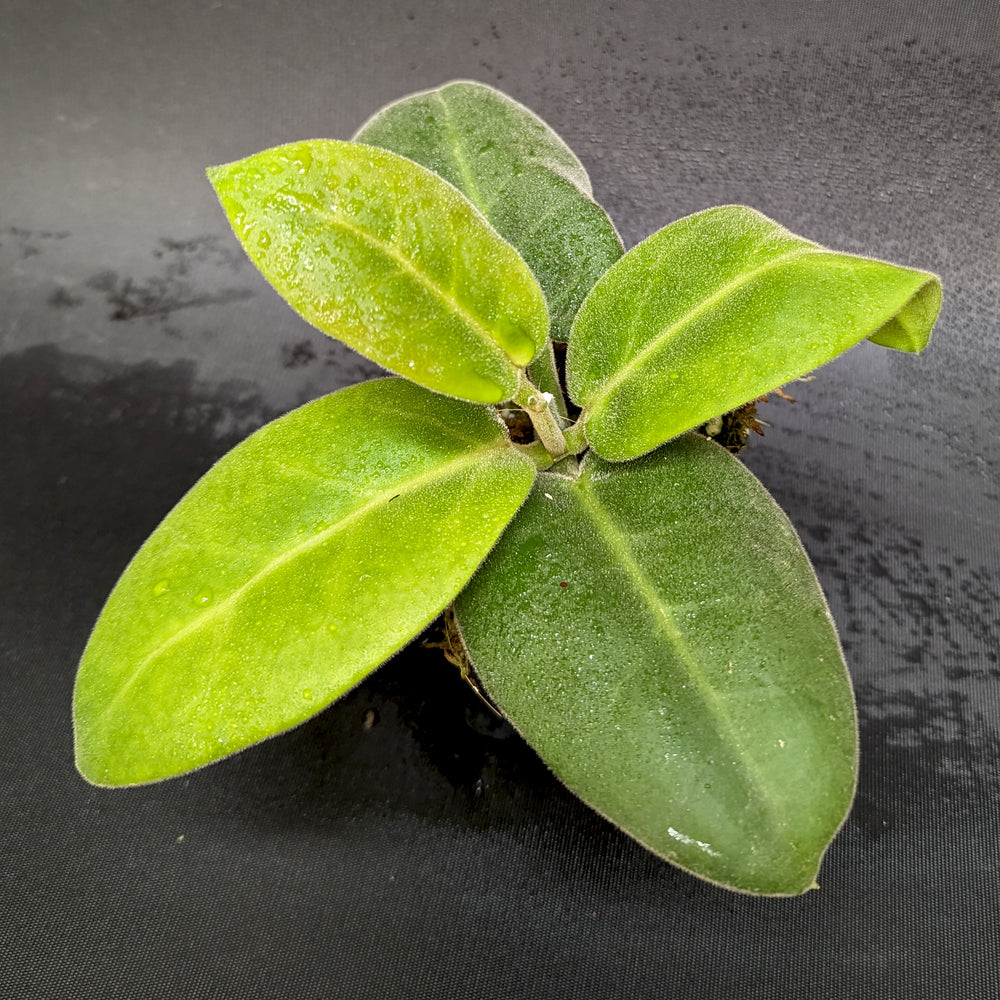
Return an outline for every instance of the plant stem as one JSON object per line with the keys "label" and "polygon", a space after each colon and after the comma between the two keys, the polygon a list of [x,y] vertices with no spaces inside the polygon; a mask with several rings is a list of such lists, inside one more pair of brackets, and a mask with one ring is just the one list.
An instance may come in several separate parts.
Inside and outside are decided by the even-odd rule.
{"label": "plant stem", "polygon": [[588,445],[584,429],[584,424],[582,420],[579,420],[565,429],[564,434],[567,449],[570,454],[578,455],[585,450]]}
{"label": "plant stem", "polygon": [[527,412],[531,420],[537,437],[554,461],[567,454],[566,441],[559,423],[558,415],[553,404],[553,395],[542,392],[530,381],[522,369],[519,376],[519,384],[513,401]]}

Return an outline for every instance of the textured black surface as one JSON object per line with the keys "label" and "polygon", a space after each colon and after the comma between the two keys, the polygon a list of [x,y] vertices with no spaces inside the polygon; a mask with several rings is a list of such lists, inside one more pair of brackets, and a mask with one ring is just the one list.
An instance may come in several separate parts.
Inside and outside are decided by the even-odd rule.
{"label": "textured black surface", "polygon": [[[1000,996],[1000,483],[998,392],[1000,15],[993,4],[566,4],[210,3],[3,3],[0,50],[0,606],[0,997],[366,997],[987,998]],[[673,870],[609,827],[558,786],[517,736],[487,713],[447,663],[415,644],[310,724],[185,779],[117,793],[89,788],[73,770],[69,704],[76,663],[106,593],[138,544],[209,463],[261,422],[301,401],[376,374],[373,366],[299,323],[243,260],[203,177],[203,167],[299,137],[346,137],[382,102],[460,76],[497,84],[543,115],[577,150],[629,245],[682,214],[720,202],[747,202],[819,242],[939,271],[947,294],[935,341],[919,359],[862,345],[762,413],[772,425],[746,458],[799,527],[828,594],[857,687],[864,759],[858,801],[821,871],[822,890],[792,901],[756,900],[725,893]]]}

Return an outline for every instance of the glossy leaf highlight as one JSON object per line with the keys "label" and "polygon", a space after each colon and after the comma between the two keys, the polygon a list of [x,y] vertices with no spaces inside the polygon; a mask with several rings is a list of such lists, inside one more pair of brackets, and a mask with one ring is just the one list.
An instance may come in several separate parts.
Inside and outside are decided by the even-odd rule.
{"label": "glossy leaf highlight", "polygon": [[140,550],[112,592],[86,648],[77,677],[74,699],[77,765],[86,778],[101,785],[135,784],[164,778],[195,768],[303,721],[341,695],[421,631],[465,584],[527,495],[535,475],[534,464],[514,449],[493,411],[439,395],[397,378],[365,383],[312,402],[262,428],[218,462],[177,505]]}
{"label": "glossy leaf highlight", "polygon": [[529,499],[456,604],[457,616],[476,672],[490,695],[567,788],[657,854],[699,876],[733,889],[762,894],[798,894],[812,887],[823,852],[846,816],[856,783],[857,743],[853,696],[838,641],[818,582],[792,526],[758,481],[724,449],[695,435],[687,435],[648,456],[626,464],[610,464],[588,454],[578,477],[542,472]]}
{"label": "glossy leaf highlight", "polygon": [[864,339],[903,350],[918,351],[926,345],[941,304],[941,285],[935,275],[871,259],[831,252],[794,235],[756,211],[742,206],[723,206],[692,215],[661,230],[634,248],[609,270],[588,296],[574,322],[567,357],[567,378],[570,395],[583,409],[588,441],[601,456],[613,460],[631,459],[723,412],[728,411],[818,367]]}
{"label": "glossy leaf highlight", "polygon": [[529,109],[491,87],[471,81],[455,81],[432,90],[409,96],[377,112],[355,135],[357,141],[392,150],[434,171],[462,191],[509,243],[516,247],[533,271],[546,296],[551,319],[551,336],[558,341],[567,339],[574,314],[593,284],[622,254],[622,242],[605,211],[593,201],[591,185],[584,167],[560,137]]}
{"label": "glossy leaf highlight", "polygon": [[548,320],[544,296],[526,264],[457,190],[428,169],[383,149],[332,140],[317,140],[281,146],[207,172],[244,250],[276,289],[303,318],[388,369],[435,390],[476,402],[499,403],[515,393],[518,369],[527,365],[546,342]]}

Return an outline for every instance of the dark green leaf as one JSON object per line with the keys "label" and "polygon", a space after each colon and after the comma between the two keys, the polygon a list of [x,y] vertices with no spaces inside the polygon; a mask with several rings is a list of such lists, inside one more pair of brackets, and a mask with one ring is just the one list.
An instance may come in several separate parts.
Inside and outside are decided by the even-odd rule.
{"label": "dark green leaf", "polygon": [[543,294],[526,264],[460,193],[429,170],[383,149],[330,140],[315,140],[280,147],[207,171],[238,238],[267,279],[305,319],[385,367],[430,388],[475,402],[496,403],[512,397],[518,384],[518,369],[527,365],[546,342],[548,318]]}
{"label": "dark green leaf", "polygon": [[456,604],[457,617],[477,673],[489,694],[562,781],[592,807],[658,854],[695,874],[730,888],[761,894],[797,894],[812,887],[822,855],[850,807],[856,776],[856,724],[850,683],[823,595],[793,528],[758,481],[722,447],[690,434],[642,459],[613,465],[588,454],[578,477],[542,472],[527,502]]}
{"label": "dark green leaf", "polygon": [[341,695],[421,631],[451,601],[492,546],[525,497],[534,478],[534,464],[513,448],[494,411],[437,395],[400,379],[365,383],[312,402],[262,428],[213,467],[165,519],[132,561],[107,602],[84,654],[77,679],[74,702],[77,763],[86,778],[103,786],[148,782],[195,768],[303,721]]}
{"label": "dark green leaf", "polygon": [[575,320],[566,359],[569,395],[582,407],[588,441],[605,459],[620,460],[635,457],[719,414],[728,411],[818,367],[867,337],[883,345],[916,352],[926,345],[941,304],[941,285],[935,275],[865,258],[831,252],[795,236],[751,208],[724,205],[690,216],[659,231],[629,252],[595,285]]}

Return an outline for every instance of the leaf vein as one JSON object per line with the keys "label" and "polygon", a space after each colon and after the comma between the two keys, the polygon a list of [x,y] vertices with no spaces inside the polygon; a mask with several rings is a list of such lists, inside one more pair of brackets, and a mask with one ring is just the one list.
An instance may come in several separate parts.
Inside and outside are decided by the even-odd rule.
{"label": "leaf vein", "polygon": [[485,216],[484,199],[466,158],[462,147],[459,141],[448,103],[445,99],[443,93],[439,90],[436,94],[444,112],[445,126],[448,132],[453,149],[455,161],[464,182],[467,196]]}
{"label": "leaf vein", "polygon": [[759,790],[775,829],[780,828],[778,814],[768,788],[755,761],[738,736],[738,730],[724,703],[720,700],[698,663],[675,619],[672,608],[662,600],[655,587],[637,560],[624,534],[602,503],[586,477],[582,476],[577,483],[582,504],[598,531],[605,544],[617,558],[632,580],[637,594],[670,644],[709,711],[716,721],[720,737],[728,735],[737,749],[737,757],[750,783]]}
{"label": "leaf vein", "polygon": [[[432,279],[430,275],[416,267],[408,257],[398,251],[392,243],[388,243],[357,225],[346,216],[331,209],[298,201],[295,192],[285,192],[285,196],[300,205],[303,210],[317,213],[331,225],[345,230],[393,260],[396,264],[463,320],[469,328],[490,346],[501,351],[507,356],[489,329],[452,294]],[[449,218],[449,224],[454,235],[454,227]]]}
{"label": "leaf vein", "polygon": [[[727,282],[657,334],[642,348],[603,383],[587,403],[587,409],[591,411],[603,403],[613,391],[666,343],[702,315],[708,312],[735,291],[755,278],[795,257],[813,254],[825,254],[829,252],[818,246],[805,246],[795,248],[741,274]],[[654,282],[650,281],[642,300],[643,306],[648,299],[648,292]],[[629,329],[635,325],[634,319]]]}
{"label": "leaf vein", "polygon": [[451,460],[401,483],[390,485],[334,523],[281,553],[218,602],[208,607],[145,655],[137,664],[132,674],[109,701],[99,715],[98,720],[104,720],[134,685],[150,664],[179,642],[237,604],[244,594],[282,567],[322,544],[364,516],[402,495],[415,492],[422,487],[447,477],[479,462],[489,452],[497,450],[497,443],[490,444],[462,454]]}

